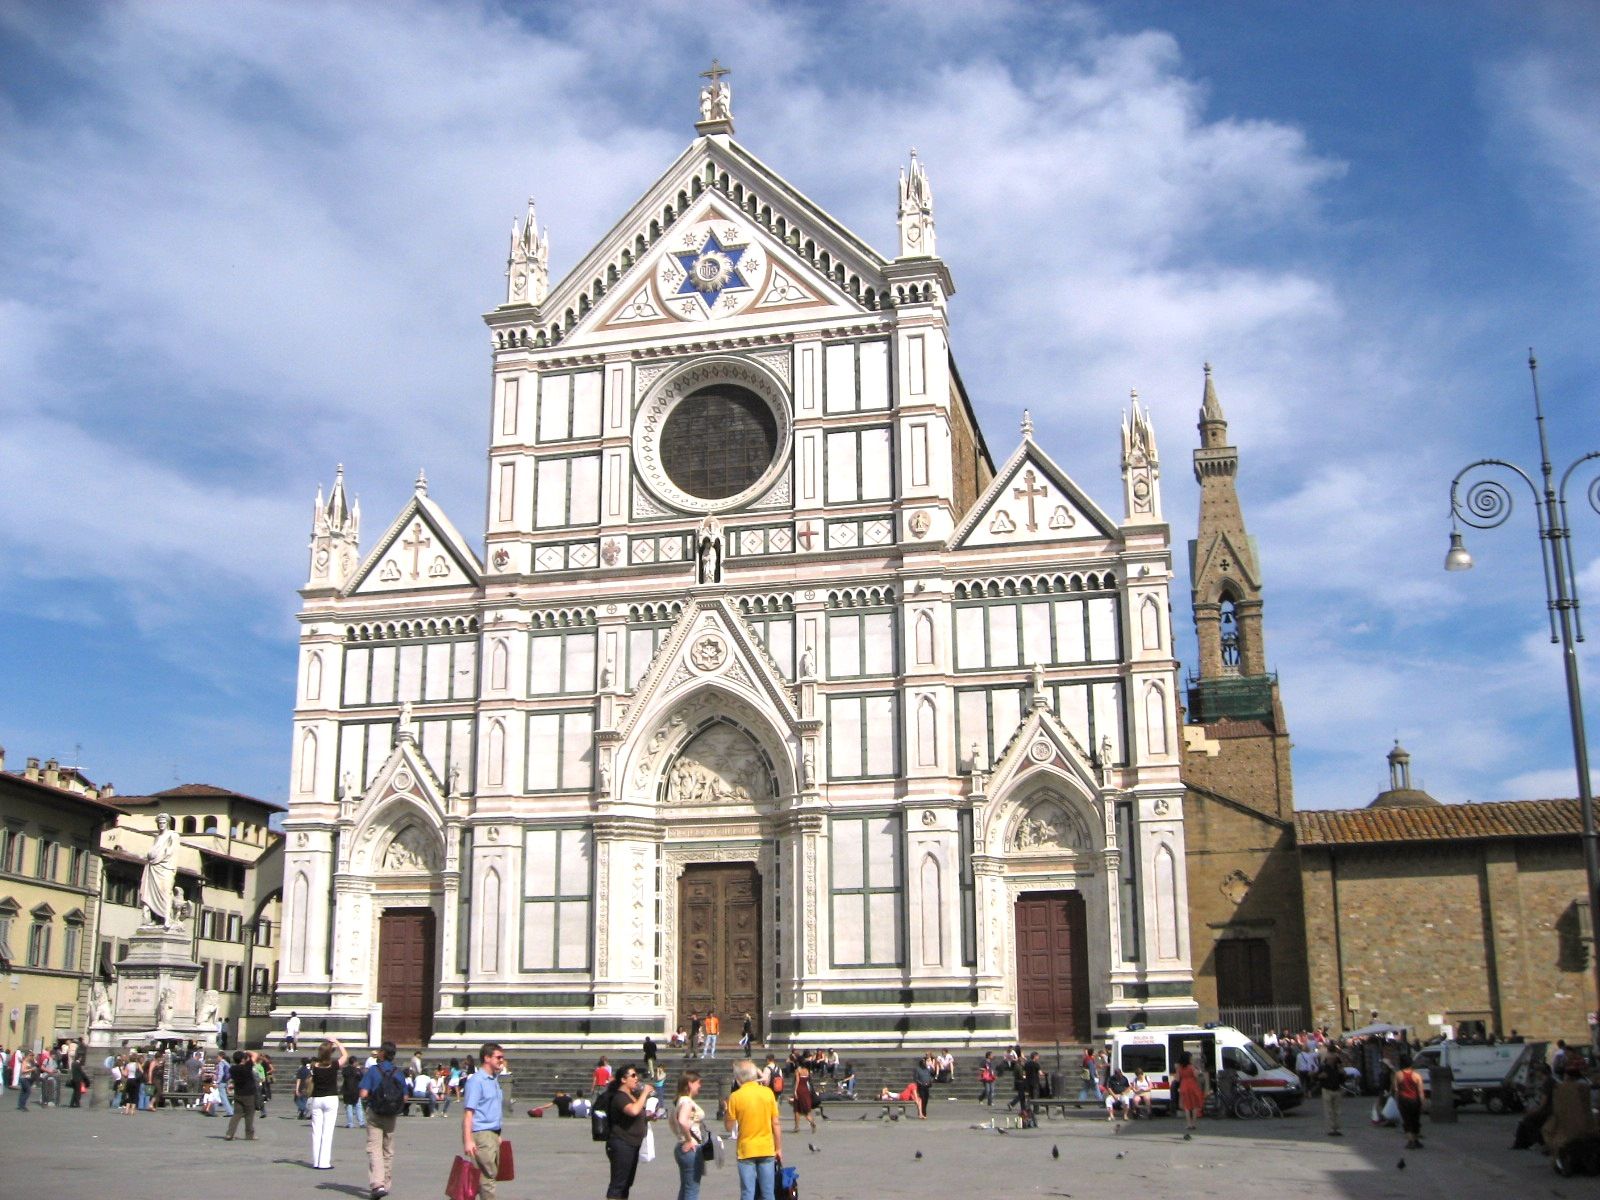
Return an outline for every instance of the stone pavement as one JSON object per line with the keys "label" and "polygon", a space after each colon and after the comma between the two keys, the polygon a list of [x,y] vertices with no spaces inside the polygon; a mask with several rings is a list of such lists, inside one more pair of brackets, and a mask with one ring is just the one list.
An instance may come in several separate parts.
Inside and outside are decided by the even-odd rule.
{"label": "stone pavement", "polygon": [[[1369,1127],[1364,1104],[1347,1104],[1347,1136],[1325,1137],[1320,1107],[1269,1122],[1211,1121],[1187,1144],[1176,1117],[1112,1127],[1090,1110],[1005,1135],[970,1127],[991,1113],[969,1100],[936,1099],[929,1121],[879,1122],[876,1105],[832,1105],[832,1119],[798,1135],[785,1131],[786,1159],[801,1170],[801,1195],[808,1200],[908,1200],[1028,1197],[1228,1196],[1231,1200],[1298,1195],[1356,1198],[1575,1196],[1600,1194],[1600,1180],[1560,1180],[1539,1152],[1509,1150],[1515,1118],[1466,1110],[1456,1126],[1424,1126],[1427,1150],[1403,1153],[1400,1131]],[[338,1127],[332,1172],[309,1169],[309,1123],[294,1121],[292,1102],[274,1102],[254,1142],[223,1140],[225,1121],[175,1109],[124,1116],[99,1108],[16,1111],[14,1091],[0,1092],[0,1181],[32,1180],[23,1191],[0,1186],[0,1194],[36,1194],[58,1200],[176,1200],[180,1197],[366,1197],[364,1133]],[[588,1121],[526,1118],[524,1100],[507,1129],[517,1148],[519,1179],[499,1188],[501,1200],[596,1200],[604,1195],[607,1171],[603,1148],[590,1140]],[[432,1200],[441,1196],[451,1157],[460,1148],[459,1106],[446,1118],[400,1120],[394,1200]],[[672,1200],[677,1190],[676,1170],[658,1125],[659,1158],[640,1167],[634,1200]],[[737,1200],[737,1173],[710,1167],[701,1191],[706,1200]]]}

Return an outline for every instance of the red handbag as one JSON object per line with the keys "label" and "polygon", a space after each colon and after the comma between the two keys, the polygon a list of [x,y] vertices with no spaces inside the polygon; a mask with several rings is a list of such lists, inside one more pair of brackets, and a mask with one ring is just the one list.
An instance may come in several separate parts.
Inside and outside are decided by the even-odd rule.
{"label": "red handbag", "polygon": [[505,1182],[515,1180],[515,1167],[512,1143],[506,1139],[502,1138],[499,1147],[498,1163],[496,1177],[496,1182]]}
{"label": "red handbag", "polygon": [[463,1155],[457,1155],[453,1161],[445,1192],[446,1200],[475,1200],[479,1197],[481,1174],[477,1164]]}

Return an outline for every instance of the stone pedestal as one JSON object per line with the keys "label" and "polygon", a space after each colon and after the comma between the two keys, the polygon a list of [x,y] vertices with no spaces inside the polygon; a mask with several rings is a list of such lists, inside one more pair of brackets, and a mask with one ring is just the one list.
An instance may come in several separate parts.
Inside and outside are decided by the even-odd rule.
{"label": "stone pedestal", "polygon": [[197,1001],[200,997],[200,965],[193,959],[190,935],[185,925],[142,925],[131,939],[126,956],[117,964],[118,977],[113,991],[110,1021],[99,1012],[89,1029],[88,1044],[91,1050],[116,1051],[126,1042],[138,1045],[151,1040],[140,1036],[157,1030],[213,1048],[216,1034],[214,1021],[204,1026],[196,1019]]}

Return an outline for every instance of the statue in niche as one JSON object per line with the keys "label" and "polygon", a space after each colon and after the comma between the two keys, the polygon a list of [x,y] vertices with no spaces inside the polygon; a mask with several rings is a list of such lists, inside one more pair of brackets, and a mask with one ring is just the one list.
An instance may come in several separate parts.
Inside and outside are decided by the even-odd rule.
{"label": "statue in niche", "polygon": [[668,773],[665,792],[667,801],[674,804],[697,805],[717,803],[749,803],[756,799],[769,800],[773,789],[758,751],[747,736],[727,726],[714,726],[694,739],[676,759]]}
{"label": "statue in niche", "polygon": [[807,645],[801,655],[799,663],[799,678],[804,679],[811,679],[815,677],[815,656],[812,646]]}
{"label": "statue in niche", "polygon": [[713,515],[707,515],[700,525],[696,535],[697,559],[697,581],[701,584],[712,584],[721,582],[723,550],[723,538],[720,523]]}
{"label": "statue in niche", "polygon": [[408,826],[395,836],[385,853],[382,865],[385,870],[412,872],[434,870],[434,865],[431,850],[421,832],[414,826]]}
{"label": "statue in niche", "polygon": [[169,987],[161,989],[156,1009],[155,1017],[156,1025],[160,1028],[165,1028],[170,1022],[175,1014],[176,998],[174,990]]}

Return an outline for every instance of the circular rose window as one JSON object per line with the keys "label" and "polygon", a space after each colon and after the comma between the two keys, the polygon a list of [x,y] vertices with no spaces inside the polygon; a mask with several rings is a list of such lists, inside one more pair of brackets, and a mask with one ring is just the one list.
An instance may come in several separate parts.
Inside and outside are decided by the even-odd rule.
{"label": "circular rose window", "polygon": [[723,500],[743,492],[760,480],[771,464],[778,447],[777,422],[768,404],[751,390],[735,385],[724,384],[700,389],[681,400],[668,415],[661,434],[660,453],[662,466],[672,483],[684,493],[705,500]]}
{"label": "circular rose window", "polygon": [[661,380],[646,397],[634,433],[636,457],[644,481],[659,498],[677,509],[695,512],[712,512],[735,508],[767,493],[783,474],[789,449],[788,400],[784,386],[769,370],[749,359],[719,358],[695,362]]}

